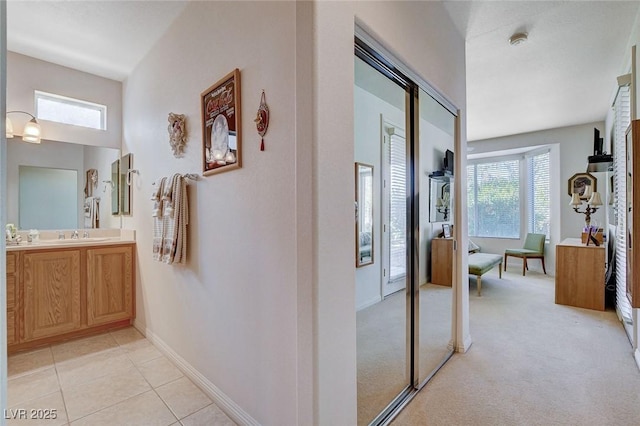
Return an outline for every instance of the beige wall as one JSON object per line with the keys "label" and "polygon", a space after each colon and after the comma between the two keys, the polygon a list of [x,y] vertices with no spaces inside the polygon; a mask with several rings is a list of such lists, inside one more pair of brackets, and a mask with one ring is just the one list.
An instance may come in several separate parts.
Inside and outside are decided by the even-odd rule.
{"label": "beige wall", "polygon": [[[265,425],[296,424],[297,376],[297,321],[295,163],[296,146],[295,35],[296,3],[192,2],[182,13],[124,83],[124,136],[123,153],[132,153],[140,175],[133,178],[133,216],[124,218],[124,226],[137,230],[139,275],[137,282],[137,323],[156,335],[256,421]],[[152,260],[152,183],[159,178],[177,173],[202,173],[202,162],[200,93],[237,67],[241,72],[242,168],[202,178],[189,184],[190,210],[188,265],[183,267],[161,264]],[[172,154],[167,135],[167,117],[170,112],[186,114],[189,137],[183,158],[177,159]],[[263,88],[271,111],[271,123],[265,138],[265,152],[259,150],[260,140],[253,122]]]}
{"label": "beige wall", "polygon": [[[122,136],[122,86],[121,82],[108,79],[19,54],[12,52],[7,53],[7,111],[20,110],[35,114],[34,91],[37,90],[105,105],[107,106],[107,130],[104,131],[62,124],[40,119],[43,139],[87,145],[120,148]],[[11,114],[11,118],[16,134],[20,134],[25,123],[29,120],[28,116],[21,114]]]}

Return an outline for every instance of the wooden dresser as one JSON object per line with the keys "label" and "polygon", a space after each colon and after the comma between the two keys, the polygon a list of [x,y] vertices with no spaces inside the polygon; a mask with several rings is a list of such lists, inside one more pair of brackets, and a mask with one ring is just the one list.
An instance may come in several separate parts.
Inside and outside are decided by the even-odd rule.
{"label": "wooden dresser", "polygon": [[453,262],[453,238],[433,238],[431,242],[431,283],[446,286],[452,286]]}
{"label": "wooden dresser", "polygon": [[580,238],[566,239],[556,246],[555,303],[583,308],[603,311],[605,307],[605,250],[603,245],[598,247],[591,245],[587,246],[581,243]]}

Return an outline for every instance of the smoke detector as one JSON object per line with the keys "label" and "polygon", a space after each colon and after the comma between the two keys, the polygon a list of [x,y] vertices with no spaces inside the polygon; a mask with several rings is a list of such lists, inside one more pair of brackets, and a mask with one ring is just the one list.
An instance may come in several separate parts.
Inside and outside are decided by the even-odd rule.
{"label": "smoke detector", "polygon": [[514,46],[519,45],[527,41],[528,37],[528,33],[515,33],[510,37],[509,41],[510,45]]}

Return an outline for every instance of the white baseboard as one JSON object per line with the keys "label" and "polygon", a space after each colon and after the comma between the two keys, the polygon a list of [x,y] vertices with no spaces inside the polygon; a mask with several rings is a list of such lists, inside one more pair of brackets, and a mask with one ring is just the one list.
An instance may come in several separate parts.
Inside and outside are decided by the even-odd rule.
{"label": "white baseboard", "polygon": [[467,335],[461,343],[456,346],[455,350],[459,353],[466,353],[469,349],[472,344],[472,340],[470,335]]}
{"label": "white baseboard", "polygon": [[382,299],[379,295],[375,297],[370,299],[356,306],[356,311],[358,311],[364,309],[382,301]]}
{"label": "white baseboard", "polygon": [[261,424],[253,418],[211,382],[179,355],[159,337],[136,321],[134,321],[134,327],[139,331],[155,346],[166,356],[190,379],[204,392],[212,399],[212,401],[234,421],[239,425],[258,426]]}

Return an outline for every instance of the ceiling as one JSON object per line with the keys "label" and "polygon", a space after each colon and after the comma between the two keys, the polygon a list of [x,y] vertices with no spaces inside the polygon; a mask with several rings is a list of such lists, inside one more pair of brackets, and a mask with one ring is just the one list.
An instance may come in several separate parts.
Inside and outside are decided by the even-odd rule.
{"label": "ceiling", "polygon": [[119,81],[124,80],[159,39],[188,3],[184,1],[48,1],[8,0],[7,5],[7,42],[8,50]]}
{"label": "ceiling", "polygon": [[[466,38],[467,112],[467,137],[470,141],[604,120],[606,116],[618,75],[629,55],[627,45],[640,6],[640,2],[604,1],[561,1],[557,2],[537,1],[450,1],[444,5],[458,29]],[[528,41],[518,46],[511,46],[508,41],[513,34],[520,31],[528,33]]]}
{"label": "ceiling", "polygon": [[[467,87],[467,133],[469,141],[603,120],[606,115],[615,82],[627,54],[627,43],[640,6],[640,2],[600,1],[446,1],[445,6],[456,26],[466,39]],[[7,42],[9,50],[116,80],[124,80],[186,6],[188,1],[45,1],[11,0],[7,2]],[[529,33],[529,40],[520,46],[509,46],[508,39],[516,30]]]}

